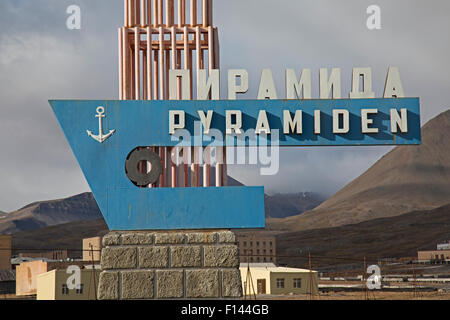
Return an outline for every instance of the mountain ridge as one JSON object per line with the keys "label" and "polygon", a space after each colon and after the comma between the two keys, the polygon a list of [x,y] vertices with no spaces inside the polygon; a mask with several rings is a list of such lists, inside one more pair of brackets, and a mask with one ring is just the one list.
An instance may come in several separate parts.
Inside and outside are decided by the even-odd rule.
{"label": "mountain ridge", "polygon": [[450,110],[447,110],[426,123],[422,128],[422,144],[417,146],[398,146],[381,158],[369,169],[351,182],[326,201],[313,210],[288,218],[271,220],[271,229],[277,230],[294,231],[341,226],[383,217],[390,217],[418,210],[427,210],[443,206],[450,201],[450,139]]}

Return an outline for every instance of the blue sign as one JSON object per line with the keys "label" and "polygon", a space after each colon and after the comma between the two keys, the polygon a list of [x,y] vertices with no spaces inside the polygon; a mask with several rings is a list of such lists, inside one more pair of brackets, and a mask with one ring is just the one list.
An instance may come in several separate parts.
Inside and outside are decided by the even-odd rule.
{"label": "blue sign", "polygon": [[[152,188],[138,188],[127,176],[125,166],[129,153],[138,147],[268,145],[291,146],[373,145],[397,145],[420,144],[419,98],[400,98],[396,99],[285,100],[185,101],[118,101],[52,100],[50,104],[77,159],[110,230],[212,229],[221,228],[265,228],[264,187]],[[210,133],[205,134],[205,118],[199,114],[207,115],[211,111],[208,124]],[[267,134],[250,134],[263,128]],[[171,127],[181,128],[171,134]],[[237,133],[236,128],[242,131],[243,138]],[[229,128],[233,128],[232,134],[226,134]]]}

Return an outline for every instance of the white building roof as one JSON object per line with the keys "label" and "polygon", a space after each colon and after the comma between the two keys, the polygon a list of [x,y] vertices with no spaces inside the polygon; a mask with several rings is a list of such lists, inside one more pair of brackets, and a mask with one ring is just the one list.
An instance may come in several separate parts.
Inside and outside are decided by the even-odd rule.
{"label": "white building roof", "polygon": [[[249,264],[245,263],[241,263],[240,265],[240,269],[242,269],[246,270],[250,265],[250,269],[253,270],[266,271],[276,273],[308,273],[311,271],[308,269],[294,268],[282,267],[278,267],[276,266],[272,263],[251,263]],[[318,272],[313,270],[313,274]]]}

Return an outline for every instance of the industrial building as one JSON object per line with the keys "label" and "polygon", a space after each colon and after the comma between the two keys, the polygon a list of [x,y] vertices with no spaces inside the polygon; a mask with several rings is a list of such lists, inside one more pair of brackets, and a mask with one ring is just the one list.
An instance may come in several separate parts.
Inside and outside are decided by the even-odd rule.
{"label": "industrial building", "polygon": [[96,300],[96,293],[100,271],[98,270],[93,271],[92,269],[82,269],[80,276],[80,283],[78,287],[72,289],[68,287],[68,281],[71,274],[69,274],[64,270],[54,270],[37,275],[37,300]]}
{"label": "industrial building", "polygon": [[419,251],[418,254],[418,262],[421,263],[450,263],[450,250],[431,250],[429,251]]}
{"label": "industrial building", "polygon": [[450,250],[450,240],[447,241],[447,242],[440,244],[437,245],[437,250]]}
{"label": "industrial building", "polygon": [[78,266],[83,269],[87,263],[82,261],[63,261],[65,262],[58,261],[37,260],[33,261],[25,262],[16,267],[16,296],[28,296],[37,294],[37,277],[41,274],[46,273],[53,270],[61,270],[65,271],[69,266]]}
{"label": "industrial building", "polygon": [[276,257],[276,238],[263,233],[253,232],[255,233],[243,233],[237,234],[237,239],[239,247],[240,261],[244,263],[272,263],[277,264]]}
{"label": "industrial building", "polygon": [[12,241],[12,236],[10,235],[0,235],[0,270],[11,270],[11,261]]}
{"label": "industrial building", "polygon": [[435,250],[422,251],[418,251],[418,262],[421,263],[450,263],[450,241],[445,242],[447,243],[437,244],[437,249]]}
{"label": "industrial building", "polygon": [[315,295],[318,293],[318,272],[310,270],[304,269],[280,267],[276,267],[273,263],[251,264],[242,263],[240,266],[241,277],[244,295],[250,295],[254,294],[261,295],[277,295],[300,294],[307,294],[311,293]]}
{"label": "industrial building", "polygon": [[100,237],[92,237],[94,238],[89,238],[83,239],[83,261],[93,261],[97,262],[100,261],[101,252],[102,244],[102,238]]}
{"label": "industrial building", "polygon": [[68,258],[68,254],[67,250],[53,250],[55,251],[42,252],[22,253],[18,254],[20,258],[30,258],[35,259],[39,258],[51,260],[65,260]]}
{"label": "industrial building", "polygon": [[16,281],[15,280],[15,271],[11,270],[0,270],[0,295],[5,295],[14,294],[15,292]]}

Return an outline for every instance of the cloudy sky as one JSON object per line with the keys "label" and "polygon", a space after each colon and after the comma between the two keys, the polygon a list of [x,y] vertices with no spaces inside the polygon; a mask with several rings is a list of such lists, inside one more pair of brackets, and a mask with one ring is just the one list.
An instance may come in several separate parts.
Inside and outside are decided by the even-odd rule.
{"label": "cloudy sky", "polygon": [[[118,99],[117,29],[123,22],[123,0],[1,0],[0,8],[0,211],[11,211],[34,201],[64,197],[90,190],[47,102],[51,98]],[[261,69],[272,68],[280,97],[284,97],[284,70],[289,67],[294,69],[311,68],[313,72],[313,83],[318,84],[318,68],[323,67],[342,67],[343,96],[347,96],[350,89],[352,67],[372,66],[374,87],[377,97],[381,97],[388,66],[399,66],[406,95],[421,98],[421,116],[424,123],[450,107],[450,41],[448,37],[450,4],[449,0],[281,0],[215,0],[214,24],[220,29],[221,69],[248,68],[250,75],[250,91],[242,98],[255,99]],[[265,185],[267,193],[313,191],[332,194],[366,170],[390,149],[385,147],[326,148],[295,148],[282,150],[280,172],[274,177],[260,177],[258,168],[233,167],[229,170],[233,177],[251,185]],[[374,3],[381,7],[382,30],[371,31],[366,28],[366,8]],[[67,7],[73,4],[80,5],[82,12],[82,30],[66,29]],[[317,86],[313,86],[313,95],[317,97]]]}

